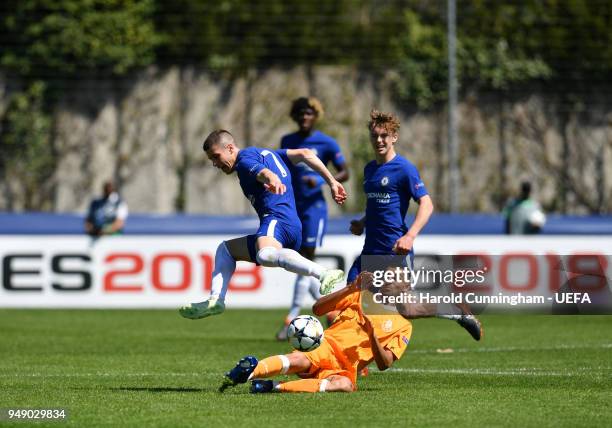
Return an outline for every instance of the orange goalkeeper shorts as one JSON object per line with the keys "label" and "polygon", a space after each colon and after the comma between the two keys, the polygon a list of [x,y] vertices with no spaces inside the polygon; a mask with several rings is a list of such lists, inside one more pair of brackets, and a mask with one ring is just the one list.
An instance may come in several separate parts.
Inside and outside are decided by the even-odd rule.
{"label": "orange goalkeeper shorts", "polygon": [[304,353],[307,359],[311,362],[311,366],[308,372],[299,374],[300,377],[305,378],[325,379],[333,375],[344,376],[350,379],[356,390],[357,367],[357,363],[353,364],[349,361],[341,350],[332,339],[325,338],[317,349]]}

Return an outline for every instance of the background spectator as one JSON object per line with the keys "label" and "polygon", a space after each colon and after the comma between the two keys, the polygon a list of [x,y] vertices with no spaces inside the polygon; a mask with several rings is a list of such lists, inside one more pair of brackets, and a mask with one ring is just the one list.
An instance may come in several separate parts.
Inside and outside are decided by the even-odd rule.
{"label": "background spectator", "polygon": [[122,233],[128,214],[128,207],[117,192],[112,181],[106,181],[103,185],[103,197],[95,199],[91,202],[85,222],[85,229],[86,233],[92,236],[110,235],[115,234]]}
{"label": "background spectator", "polygon": [[505,234],[538,234],[547,220],[538,202],[530,198],[531,190],[531,183],[527,181],[521,182],[521,192],[519,197],[509,201],[503,211],[505,219]]}

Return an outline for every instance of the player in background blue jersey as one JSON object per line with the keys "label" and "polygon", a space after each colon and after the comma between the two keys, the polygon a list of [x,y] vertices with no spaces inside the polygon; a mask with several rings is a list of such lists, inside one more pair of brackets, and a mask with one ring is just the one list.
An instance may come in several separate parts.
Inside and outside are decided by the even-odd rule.
{"label": "player in background blue jersey", "polygon": [[[400,121],[394,114],[372,110],[368,124],[371,145],[374,151],[375,159],[365,165],[363,187],[367,199],[365,216],[358,220],[351,221],[350,232],[356,235],[361,235],[365,229],[365,242],[360,256],[356,259],[348,273],[347,283],[354,281],[363,269],[372,270],[371,266],[362,266],[363,256],[380,256],[407,255],[412,262],[414,255],[413,248],[416,238],[428,221],[434,209],[432,200],[428,193],[416,167],[410,161],[395,152],[395,145],[399,137]],[[466,305],[457,305],[462,313],[455,315],[437,315],[442,318],[455,320],[470,333],[475,340],[480,340],[482,329],[480,323],[471,313]],[[413,222],[408,228],[405,219],[411,198],[419,205]]]}
{"label": "player in background blue jersey", "polygon": [[269,267],[281,267],[296,274],[313,276],[321,281],[321,294],[328,294],[344,277],[344,272],[340,270],[329,270],[301,256],[296,250],[300,248],[301,240],[301,225],[296,211],[290,173],[287,164],[295,164],[303,162],[322,176],[331,188],[333,199],[339,204],[345,203],[346,195],[345,190],[313,152],[307,149],[271,150],[252,147],[239,149],[231,133],[225,130],[218,130],[211,133],[204,142],[203,149],[215,167],[227,174],[237,173],[243,193],[250,201],[257,213],[260,221],[260,226],[255,234],[226,241],[220,244],[216,251],[210,296],[207,300],[182,307],[179,311],[184,318],[197,319],[222,313],[225,307],[224,301],[230,279],[236,267],[236,261],[249,261]]}
{"label": "player in background blue jersey", "polygon": [[[368,127],[370,134],[370,141],[376,158],[364,167],[364,189],[367,199],[365,216],[358,220],[352,220],[350,229],[353,234],[361,235],[365,228],[366,234],[362,255],[412,255],[414,242],[418,234],[428,221],[433,211],[433,203],[415,165],[395,152],[395,144],[398,140],[400,123],[395,115],[372,110]],[[406,224],[405,219],[411,198],[419,204],[414,222],[409,228]],[[361,270],[361,255],[355,262],[349,272],[349,278],[355,279]]]}
{"label": "player in background blue jersey", "polygon": [[[337,172],[334,178],[339,182],[343,182],[349,179],[349,172],[339,146],[333,138],[314,128],[317,122],[322,119],[324,112],[320,101],[314,97],[301,97],[293,100],[290,112],[290,116],[296,123],[299,128],[297,132],[284,136],[281,140],[281,149],[295,149],[306,148],[312,150],[326,166],[331,162],[334,166]],[[321,189],[324,182],[321,176],[303,162],[296,165],[288,165],[291,172],[293,188],[295,196],[297,212],[302,225],[302,240],[300,254],[310,260],[314,260],[316,247],[321,246],[327,227],[327,206]],[[315,301],[321,297],[319,292],[320,282],[314,277],[298,275],[294,285],[294,291],[291,308],[276,336],[278,340],[287,340],[286,329],[291,320],[298,316],[307,292],[311,294]]]}

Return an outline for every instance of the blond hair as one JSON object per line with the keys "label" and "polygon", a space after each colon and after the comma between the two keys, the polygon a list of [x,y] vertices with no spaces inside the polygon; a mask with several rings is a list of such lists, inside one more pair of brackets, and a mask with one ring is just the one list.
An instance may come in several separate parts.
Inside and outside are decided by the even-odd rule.
{"label": "blond hair", "polygon": [[314,111],[316,116],[318,120],[322,119],[324,114],[324,110],[320,101],[315,97],[309,96],[311,97],[300,97],[294,100],[292,104],[290,112],[290,116],[293,120],[297,120],[297,116],[301,110],[306,108],[310,108]]}

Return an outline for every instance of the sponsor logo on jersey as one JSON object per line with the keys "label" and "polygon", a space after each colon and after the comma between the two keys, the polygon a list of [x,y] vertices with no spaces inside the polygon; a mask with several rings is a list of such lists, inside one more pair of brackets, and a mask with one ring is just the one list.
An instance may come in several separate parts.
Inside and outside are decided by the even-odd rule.
{"label": "sponsor logo on jersey", "polygon": [[391,331],[393,327],[393,323],[391,319],[388,319],[384,321],[382,325],[382,330],[385,332],[389,332]]}
{"label": "sponsor logo on jersey", "polygon": [[369,192],[371,193],[367,193],[367,198],[370,199],[376,199],[376,203],[386,204],[390,203],[391,197],[389,193],[383,192]]}
{"label": "sponsor logo on jersey", "polygon": [[383,186],[387,186],[389,182],[389,178],[386,176],[381,179],[381,185]]}
{"label": "sponsor logo on jersey", "polygon": [[371,192],[367,193],[367,195],[368,198],[377,198],[390,199],[390,194],[385,192]]}

